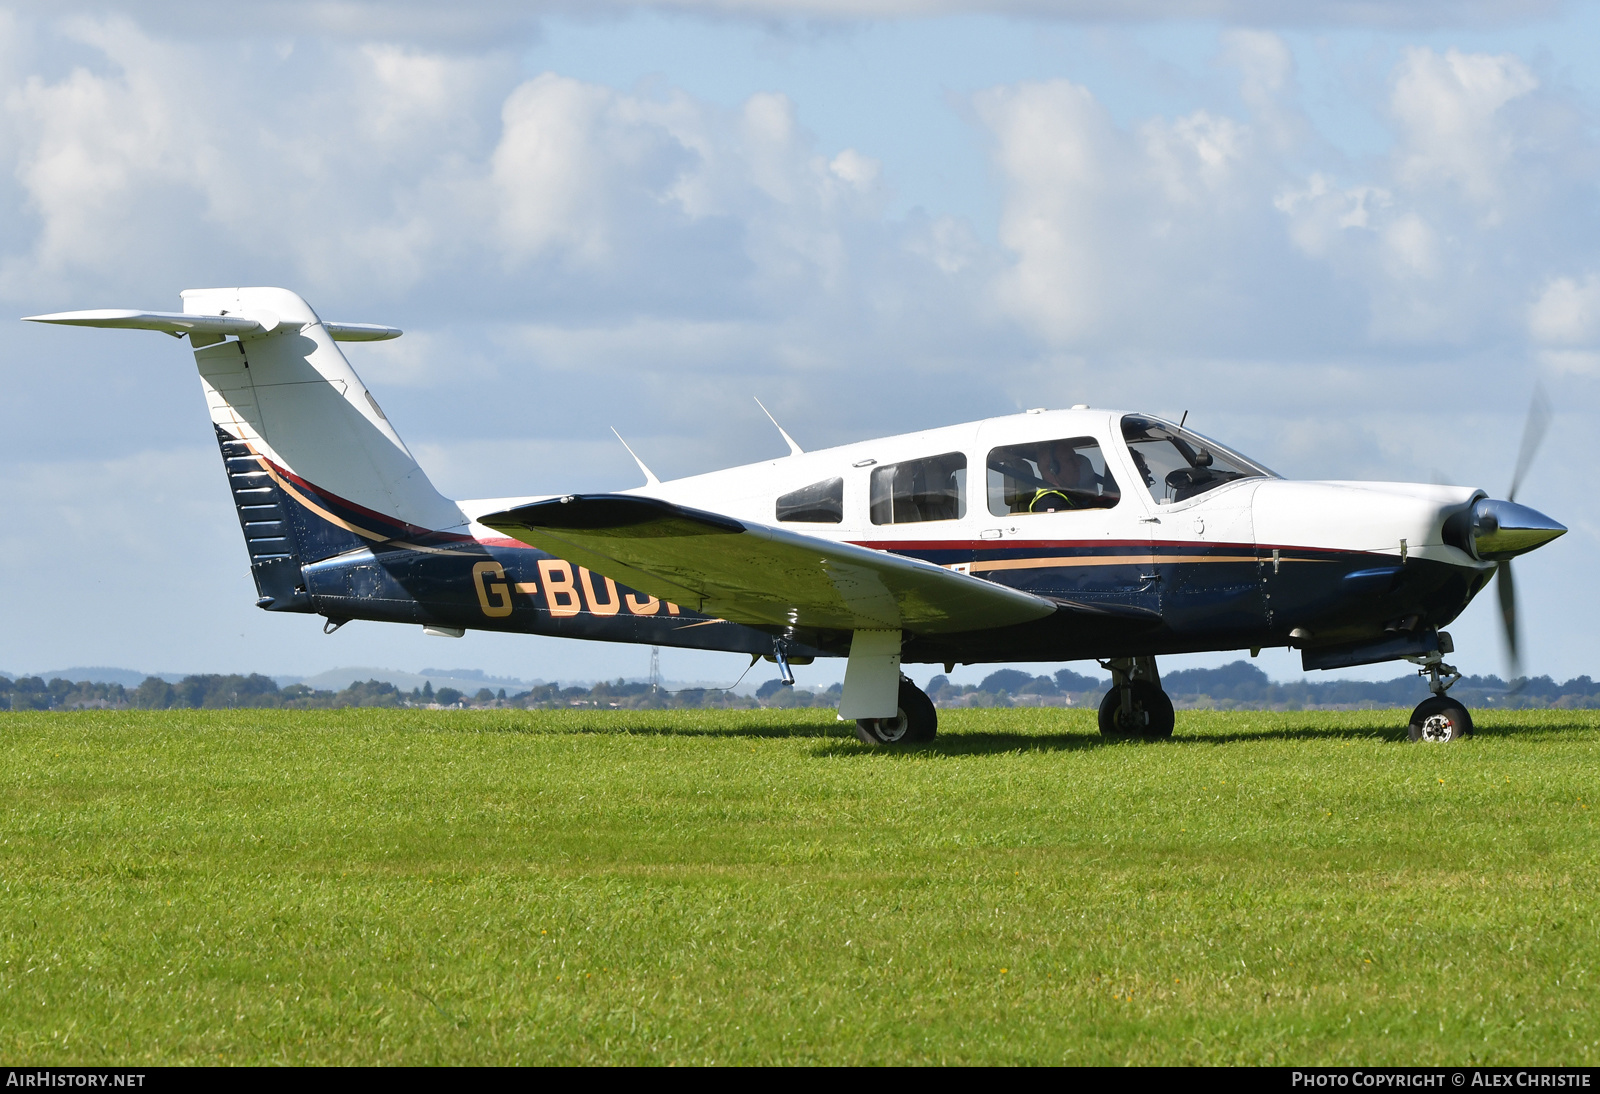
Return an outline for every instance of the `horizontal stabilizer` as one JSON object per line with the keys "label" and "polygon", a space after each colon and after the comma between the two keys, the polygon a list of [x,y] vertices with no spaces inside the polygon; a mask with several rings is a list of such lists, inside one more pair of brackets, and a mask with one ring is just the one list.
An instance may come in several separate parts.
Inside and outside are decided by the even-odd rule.
{"label": "horizontal stabilizer", "polygon": [[[105,328],[154,330],[172,334],[233,335],[267,334],[279,328],[280,322],[276,316],[263,312],[250,315],[212,315],[164,312],[144,312],[117,308],[54,313],[24,317],[24,321]],[[399,337],[403,332],[398,328],[369,324],[324,322],[323,326],[335,341],[379,341]]]}
{"label": "horizontal stabilizer", "polygon": [[108,328],[153,330],[176,334],[193,333],[227,335],[255,333],[263,329],[256,319],[241,316],[193,315],[184,313],[146,312],[117,309],[99,309],[56,313],[25,317],[23,321]]}
{"label": "horizontal stabilizer", "polygon": [[914,559],[682,507],[656,499],[626,495],[589,495],[539,502],[480,517],[480,523],[659,598],[692,606],[705,613],[743,624],[840,630],[882,629],[926,633],[973,631],[1024,623],[1054,614],[1058,606],[1045,598]]}

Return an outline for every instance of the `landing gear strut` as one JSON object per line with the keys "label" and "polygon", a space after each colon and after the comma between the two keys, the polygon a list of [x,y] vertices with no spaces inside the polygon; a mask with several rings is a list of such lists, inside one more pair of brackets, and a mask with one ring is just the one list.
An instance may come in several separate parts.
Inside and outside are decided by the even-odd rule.
{"label": "landing gear strut", "polygon": [[1420,666],[1418,675],[1428,677],[1433,696],[1419,704],[1412,713],[1408,730],[1409,739],[1414,742],[1444,743],[1473,735],[1474,730],[1471,717],[1464,705],[1446,695],[1449,688],[1461,678],[1460,673],[1453,667],[1443,662],[1443,653],[1452,650],[1446,634],[1440,634],[1442,650],[1409,659]]}
{"label": "landing gear strut", "polygon": [[937,725],[936,709],[927,695],[910,680],[902,676],[899,683],[897,715],[891,718],[858,719],[856,723],[856,735],[863,743],[882,745],[904,745],[932,741],[936,735]]}
{"label": "landing gear strut", "polygon": [[1139,736],[1149,738],[1171,737],[1175,723],[1175,712],[1170,699],[1161,688],[1154,657],[1115,658],[1101,665],[1112,673],[1113,685],[1102,700],[1098,711],[1099,729],[1107,737]]}

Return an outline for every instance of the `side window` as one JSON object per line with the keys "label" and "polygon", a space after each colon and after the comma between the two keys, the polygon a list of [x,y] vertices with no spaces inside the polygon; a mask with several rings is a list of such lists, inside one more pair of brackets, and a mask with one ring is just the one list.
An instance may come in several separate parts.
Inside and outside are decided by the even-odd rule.
{"label": "side window", "polygon": [[1089,436],[1022,444],[992,449],[987,457],[987,487],[989,511],[996,516],[1115,507],[1120,499],[1120,491],[1097,441]]}
{"label": "side window", "polygon": [[870,478],[870,520],[875,525],[897,524],[958,519],[965,515],[966,456],[958,452],[873,468]]}
{"label": "side window", "polygon": [[779,497],[776,502],[776,519],[781,522],[840,523],[843,517],[843,478],[835,477],[796,490]]}

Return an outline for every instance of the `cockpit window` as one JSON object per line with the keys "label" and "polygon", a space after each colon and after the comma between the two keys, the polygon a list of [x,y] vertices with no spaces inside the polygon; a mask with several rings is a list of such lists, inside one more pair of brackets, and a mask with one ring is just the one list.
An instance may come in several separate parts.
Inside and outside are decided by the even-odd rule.
{"label": "cockpit window", "polygon": [[966,514],[965,492],[967,460],[963,453],[956,452],[874,468],[870,477],[870,520],[875,525],[896,524],[959,519]]}
{"label": "cockpit window", "polygon": [[1097,441],[1089,436],[1027,443],[992,449],[987,457],[987,487],[989,511],[995,516],[1115,507],[1121,494]]}
{"label": "cockpit window", "polygon": [[1278,477],[1268,469],[1199,435],[1161,421],[1128,414],[1122,420],[1123,434],[1135,465],[1158,505],[1180,502],[1231,481],[1254,477]]}
{"label": "cockpit window", "polygon": [[776,502],[776,519],[781,522],[840,523],[843,518],[843,478],[835,477],[803,487],[779,497]]}

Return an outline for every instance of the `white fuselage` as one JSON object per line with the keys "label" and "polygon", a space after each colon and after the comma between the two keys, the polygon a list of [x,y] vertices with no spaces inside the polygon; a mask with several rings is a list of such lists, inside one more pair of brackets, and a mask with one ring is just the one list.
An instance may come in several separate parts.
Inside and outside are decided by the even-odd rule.
{"label": "white fuselage", "polygon": [[[1160,502],[1145,485],[1121,437],[1120,422],[1125,412],[1094,409],[1030,412],[877,439],[739,466],[625,491],[761,524],[776,525],[775,500],[789,492],[835,477],[843,478],[842,520],[837,523],[800,522],[786,526],[821,538],[868,545],[892,544],[901,549],[970,543],[996,546],[1008,542],[1080,544],[1138,541],[1178,544],[1234,544],[1424,558],[1474,570],[1493,568],[1443,540],[1443,524],[1448,515],[1484,493],[1474,489],[1407,483],[1243,479],[1182,501]],[[1082,436],[1096,439],[1123,492],[1115,507],[1048,513],[991,513],[982,479],[989,452],[996,448]],[[869,479],[872,468],[949,452],[965,453],[968,471],[963,514],[955,519],[896,524],[874,524],[870,518]],[[472,517],[536,498],[462,501],[462,509]],[[496,534],[475,524],[484,537]]]}

